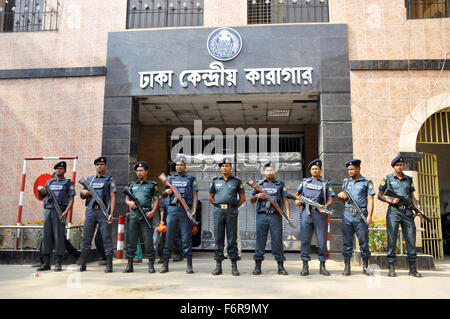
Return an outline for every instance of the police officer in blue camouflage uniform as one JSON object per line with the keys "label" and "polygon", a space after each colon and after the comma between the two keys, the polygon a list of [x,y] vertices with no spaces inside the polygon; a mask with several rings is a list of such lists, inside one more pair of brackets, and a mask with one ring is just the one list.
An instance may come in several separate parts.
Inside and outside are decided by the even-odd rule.
{"label": "police officer in blue camouflage uniform", "polygon": [[[295,200],[296,206],[306,205],[301,211],[300,220],[301,258],[303,262],[303,267],[300,275],[305,276],[309,275],[309,270],[308,263],[311,259],[309,255],[311,246],[313,231],[316,235],[318,246],[318,252],[320,264],[320,275],[330,276],[330,273],[326,270],[325,263],[328,258],[327,241],[328,226],[327,219],[328,215],[320,210],[305,204],[299,200]],[[312,176],[308,178],[303,179],[297,191],[297,195],[302,195],[324,206],[324,208],[328,208],[332,205],[335,194],[328,180],[321,178],[322,168],[322,162],[319,158],[309,163],[308,167]]]}
{"label": "police officer in blue camouflage uniform", "polygon": [[[170,255],[173,249],[178,230],[177,226],[178,224],[181,234],[182,248],[187,260],[187,265],[186,272],[190,274],[194,273],[192,263],[192,224],[185,209],[169,187],[165,186],[162,197],[168,197],[167,214],[167,228],[165,245],[163,251],[163,264],[159,273],[165,273],[169,271],[168,267]],[[198,205],[198,184],[194,175],[185,174],[186,166],[186,157],[180,154],[175,160],[177,174],[171,175],[169,178],[170,183],[176,188],[186,203],[190,208],[193,216],[195,216]]]}
{"label": "police officer in blue camouflage uniform", "polygon": [[[368,268],[368,262],[371,254],[369,248],[369,232],[368,227],[359,215],[354,203],[346,196],[344,192],[340,192],[337,197],[345,203],[342,225],[343,239],[343,253],[345,264],[343,275],[347,276],[351,275],[350,259],[353,253],[353,239],[356,232],[358,238],[361,254],[363,261],[363,274],[370,275],[374,274]],[[374,205],[374,199],[375,191],[373,182],[360,174],[360,167],[361,161],[356,159],[347,162],[346,165],[349,177],[344,179],[342,188],[348,190],[357,202],[356,204],[361,208],[369,224],[371,223]]]}
{"label": "police officer in blue camouflage uniform", "polygon": [[74,197],[76,194],[74,185],[71,179],[66,179],[64,176],[67,165],[65,161],[60,161],[54,165],[55,172],[54,177],[47,181],[46,186],[50,188],[55,196],[63,214],[59,217],[52,198],[50,201],[45,187],[38,187],[38,195],[39,199],[45,198],[44,205],[44,214],[43,237],[42,245],[43,265],[36,270],[40,271],[50,270],[50,255],[52,251],[52,245],[54,242],[56,259],[54,271],[62,271],[62,261],[65,250],[65,218],[72,207],[74,202]]}
{"label": "police officer in blue camouflage uniform", "polygon": [[111,230],[115,208],[116,192],[116,184],[114,178],[104,174],[107,168],[107,158],[102,156],[95,159],[94,164],[96,168],[96,175],[88,177],[87,181],[95,190],[107,208],[109,207],[110,214],[106,217],[98,204],[92,197],[91,193],[84,187],[80,193],[80,198],[85,199],[86,213],[83,234],[81,253],[81,258],[79,271],[85,271],[87,254],[91,247],[91,243],[94,235],[96,223],[98,226],[98,231],[100,231],[105,250],[106,258],[106,273],[113,271],[113,248]]}
{"label": "police officer in blue camouflage uniform", "polygon": [[238,216],[238,209],[245,201],[245,191],[242,181],[237,177],[231,175],[232,168],[231,159],[224,157],[219,165],[222,175],[214,177],[209,190],[209,202],[213,205],[215,245],[215,251],[214,258],[216,261],[216,267],[212,273],[214,275],[222,274],[222,261],[225,259],[224,252],[225,230],[228,243],[227,252],[232,264],[232,275],[238,276],[239,272],[237,268],[238,253],[237,238],[237,233],[239,230],[237,226]]}
{"label": "police officer in blue camouflage uniform", "polygon": [[[282,215],[276,210],[263,193],[259,193],[253,189],[251,200],[252,203],[257,202],[256,209],[256,245],[254,258],[255,262],[255,268],[253,272],[254,275],[261,275],[261,266],[264,256],[268,232],[270,229],[271,237],[271,250],[278,265],[278,274],[284,275],[288,274],[283,264],[286,259],[284,255],[282,237]],[[277,203],[280,208],[285,208],[287,217],[290,218],[290,208],[288,200],[288,194],[284,182],[275,179],[275,168],[269,161],[264,167],[264,171],[265,179],[258,182],[261,188]]]}
{"label": "police officer in blue camouflage uniform", "polygon": [[149,228],[144,218],[148,219],[150,224],[152,224],[152,218],[158,208],[159,199],[157,187],[157,183],[147,179],[149,167],[148,162],[142,161],[136,163],[134,167],[138,180],[129,184],[129,189],[139,202],[142,209],[146,214],[146,217],[137,211],[136,203],[127,196],[126,195],[125,202],[130,208],[128,227],[127,246],[127,253],[126,253],[128,261],[126,268],[123,272],[128,273],[133,272],[133,260],[136,254],[138,238],[140,234],[142,234],[145,247],[145,253],[146,257],[149,261],[148,268],[148,273],[155,273],[154,262],[156,254],[153,242],[153,227]]}
{"label": "police officer in blue camouflage uniform", "polygon": [[400,153],[392,160],[391,165],[395,171],[392,174],[385,176],[379,188],[378,199],[389,204],[386,217],[388,242],[387,255],[389,266],[389,277],[396,277],[395,268],[397,237],[400,223],[407,247],[407,256],[410,266],[409,275],[416,277],[423,277],[417,272],[416,263],[416,229],[413,213],[404,207],[398,205],[400,199],[383,196],[387,188],[399,195],[411,200],[413,205],[417,207],[417,201],[414,195],[415,189],[412,177],[408,176],[403,173],[405,166],[403,158]]}

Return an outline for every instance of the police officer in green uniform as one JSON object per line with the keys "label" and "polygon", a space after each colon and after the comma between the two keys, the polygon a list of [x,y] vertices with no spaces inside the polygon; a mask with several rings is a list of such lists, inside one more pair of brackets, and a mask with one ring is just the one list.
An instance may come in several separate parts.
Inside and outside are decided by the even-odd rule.
{"label": "police officer in green uniform", "polygon": [[213,211],[214,217],[215,253],[214,258],[216,261],[216,267],[212,273],[214,275],[222,274],[222,262],[225,258],[223,253],[224,249],[225,231],[228,243],[227,252],[232,264],[232,273],[235,277],[239,275],[237,267],[238,254],[237,239],[237,233],[239,230],[237,227],[238,213],[238,209],[245,201],[245,191],[242,181],[237,177],[231,175],[232,167],[230,159],[224,157],[218,165],[223,176],[218,176],[214,177],[209,190],[209,201],[214,207]]}
{"label": "police officer in green uniform", "polygon": [[74,203],[75,189],[74,185],[71,179],[66,179],[64,176],[67,165],[65,161],[60,161],[54,165],[55,172],[54,177],[47,181],[46,186],[51,189],[62,212],[62,216],[58,216],[53,199],[49,200],[46,188],[42,186],[38,187],[38,198],[41,199],[45,198],[44,205],[44,215],[43,238],[42,245],[43,265],[36,270],[40,271],[50,270],[50,254],[52,250],[52,245],[54,242],[56,261],[54,271],[62,271],[62,261],[65,250],[65,224],[64,220]]}
{"label": "police officer in green uniform", "polygon": [[146,217],[137,211],[136,203],[127,196],[126,195],[125,202],[130,208],[129,218],[127,244],[127,254],[128,263],[125,270],[122,272],[127,273],[133,272],[133,260],[136,254],[137,244],[139,235],[142,234],[143,236],[145,247],[145,254],[149,261],[148,268],[148,273],[155,273],[154,263],[156,254],[153,243],[153,233],[154,229],[149,227],[144,219],[147,218],[152,225],[152,218],[158,208],[159,196],[156,182],[147,179],[149,166],[147,162],[142,161],[135,164],[134,169],[136,173],[138,180],[129,184],[130,190],[139,202],[140,206],[146,214]]}
{"label": "police officer in green uniform", "polygon": [[416,277],[423,277],[417,272],[416,263],[416,227],[414,221],[414,217],[411,211],[405,209],[406,207],[398,205],[400,199],[383,196],[387,188],[399,195],[411,200],[413,205],[417,207],[417,201],[414,195],[415,189],[412,177],[408,176],[403,173],[405,166],[403,158],[400,153],[392,160],[391,164],[395,173],[385,176],[379,188],[378,199],[383,202],[387,202],[389,205],[386,217],[388,242],[387,255],[389,266],[389,277],[396,277],[395,268],[397,237],[400,223],[407,247],[407,256],[410,266],[409,275]]}

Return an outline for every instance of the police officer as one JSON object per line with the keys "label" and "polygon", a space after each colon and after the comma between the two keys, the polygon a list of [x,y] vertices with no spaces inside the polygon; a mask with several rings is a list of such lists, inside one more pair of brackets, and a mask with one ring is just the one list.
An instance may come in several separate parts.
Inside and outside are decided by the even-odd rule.
{"label": "police officer", "polygon": [[387,202],[389,205],[386,217],[388,242],[387,255],[389,266],[389,277],[396,277],[395,268],[397,237],[399,225],[401,225],[407,248],[407,256],[410,266],[409,275],[416,277],[423,277],[417,272],[416,265],[416,228],[413,215],[410,211],[406,210],[406,207],[398,205],[400,199],[383,196],[387,188],[399,195],[411,200],[413,205],[417,207],[417,201],[414,195],[415,188],[412,177],[408,176],[403,173],[405,166],[403,158],[400,153],[392,160],[391,165],[395,171],[392,174],[385,176],[379,188],[378,199],[383,202]]}
{"label": "police officer", "polygon": [[[330,273],[326,270],[325,263],[328,258],[327,241],[327,231],[328,227],[327,220],[327,214],[322,211],[308,205],[306,205],[302,210],[300,217],[301,258],[303,262],[303,267],[300,275],[305,276],[309,275],[308,263],[311,259],[309,255],[313,230],[316,235],[317,240],[320,265],[320,275],[330,276]],[[319,158],[309,163],[308,168],[312,176],[308,178],[303,179],[297,191],[297,195],[302,195],[322,205],[325,209],[332,205],[335,194],[328,180],[321,178],[322,168],[322,162]],[[305,204],[299,200],[295,200],[296,207]]]}
{"label": "police officer", "polygon": [[224,157],[218,165],[223,176],[218,176],[214,177],[209,190],[209,201],[214,207],[213,211],[214,219],[215,249],[214,259],[216,260],[216,267],[212,273],[214,275],[222,274],[222,262],[225,258],[223,253],[224,249],[225,231],[228,243],[227,252],[232,264],[232,273],[235,277],[239,275],[237,267],[238,254],[237,239],[237,233],[239,230],[237,226],[238,214],[238,209],[245,201],[245,192],[243,184],[241,180],[231,174],[232,167],[230,159]]}
{"label": "police officer", "polygon": [[62,261],[65,250],[65,219],[74,202],[74,197],[76,194],[74,185],[71,179],[66,179],[64,176],[67,165],[65,161],[60,161],[54,165],[55,174],[51,179],[47,181],[46,186],[51,189],[62,212],[62,216],[58,216],[53,199],[50,200],[45,187],[38,187],[38,197],[40,200],[45,198],[44,205],[44,218],[43,233],[42,252],[44,264],[36,270],[40,271],[50,270],[50,254],[52,250],[52,243],[55,243],[55,251],[56,261],[54,271],[62,271]]}
{"label": "police officer", "polygon": [[127,196],[126,195],[125,202],[130,208],[128,228],[127,247],[127,253],[128,263],[125,270],[122,272],[127,273],[133,272],[133,260],[136,254],[137,244],[139,235],[142,234],[145,246],[145,254],[149,261],[148,268],[148,273],[155,273],[154,263],[155,259],[155,251],[153,243],[153,227],[149,228],[144,218],[147,218],[151,224],[152,222],[152,217],[158,209],[159,196],[156,182],[147,179],[149,166],[147,162],[142,161],[135,164],[134,169],[136,173],[138,180],[129,184],[129,188],[138,201],[141,207],[146,214],[146,217],[142,216],[136,209],[137,209],[136,203]]}
{"label": "police officer", "polygon": [[[174,242],[177,235],[177,224],[181,232],[182,248],[187,260],[187,266],[186,271],[189,275],[193,273],[192,258],[192,224],[183,206],[169,187],[165,186],[162,197],[168,197],[167,214],[167,229],[165,245],[163,251],[163,264],[159,273],[165,273],[169,271],[168,267],[170,255],[173,249]],[[186,167],[186,157],[180,154],[175,160],[177,174],[171,175],[169,178],[170,183],[176,188],[188,206],[191,208],[192,216],[195,216],[198,204],[198,185],[195,176],[191,175],[185,173]]]}
{"label": "police officer", "polygon": [[81,252],[80,271],[85,271],[87,254],[90,249],[95,230],[97,223],[103,241],[106,257],[106,267],[105,272],[113,272],[113,266],[112,262],[113,254],[113,248],[111,232],[111,226],[113,219],[115,209],[116,191],[116,186],[114,178],[104,174],[107,168],[107,158],[102,156],[95,159],[94,164],[96,168],[96,175],[88,177],[87,181],[95,190],[105,205],[110,208],[110,214],[106,217],[98,204],[93,198],[90,192],[84,186],[80,193],[80,198],[85,199],[86,211]]}
{"label": "police officer", "polygon": [[[353,251],[353,240],[355,232],[357,236],[361,252],[361,256],[363,260],[363,274],[370,275],[374,274],[368,268],[368,261],[371,254],[369,250],[369,232],[368,227],[359,215],[354,203],[346,196],[344,192],[340,192],[337,197],[345,203],[342,225],[343,239],[343,253],[345,264],[343,275],[348,277],[351,273],[350,261]],[[357,202],[356,203],[363,211],[366,218],[369,224],[371,223],[374,205],[374,199],[375,191],[373,182],[360,174],[360,167],[361,161],[358,159],[354,159],[345,163],[349,177],[344,179],[342,188],[348,190]]]}
{"label": "police officer", "polygon": [[[278,274],[284,275],[288,274],[283,265],[285,258],[283,249],[282,236],[282,217],[279,213],[268,200],[264,194],[253,190],[251,200],[252,203],[257,202],[256,209],[256,246],[254,258],[255,262],[255,268],[253,272],[254,275],[261,275],[261,266],[264,256],[268,232],[270,229],[271,237],[271,250],[278,265]],[[275,179],[275,169],[270,162],[264,165],[264,179],[258,183],[263,190],[277,203],[280,208],[285,207],[288,219],[290,215],[290,209],[287,190],[283,182]]]}

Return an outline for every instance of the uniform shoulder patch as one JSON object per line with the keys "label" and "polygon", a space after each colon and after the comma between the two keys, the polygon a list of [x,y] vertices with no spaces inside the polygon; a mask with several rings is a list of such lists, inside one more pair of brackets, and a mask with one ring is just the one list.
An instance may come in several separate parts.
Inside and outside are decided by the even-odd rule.
{"label": "uniform shoulder patch", "polygon": [[369,189],[372,189],[374,187],[373,183],[369,183],[369,186],[368,184]]}

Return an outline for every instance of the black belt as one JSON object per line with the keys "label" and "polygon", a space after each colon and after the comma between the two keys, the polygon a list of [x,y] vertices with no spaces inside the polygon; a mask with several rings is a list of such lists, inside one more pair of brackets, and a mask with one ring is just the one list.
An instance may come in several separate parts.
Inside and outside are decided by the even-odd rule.
{"label": "black belt", "polygon": [[234,204],[233,205],[231,204],[218,204],[214,203],[213,205],[218,208],[225,209],[231,209],[236,207],[238,205]]}
{"label": "black belt", "polygon": [[[354,214],[358,213],[358,210],[355,208],[344,207],[346,208],[344,209],[352,213],[356,213]],[[360,209],[364,212],[366,208],[364,207],[363,207]]]}
{"label": "black belt", "polygon": [[402,210],[406,210],[408,206],[406,205],[391,205],[397,209]]}
{"label": "black belt", "polygon": [[[181,203],[182,202],[177,201],[177,203],[175,204],[169,204],[169,206],[173,206],[181,208],[185,208],[184,207]],[[192,205],[188,205],[189,207]]]}
{"label": "black belt", "polygon": [[267,210],[263,212],[258,212],[258,214],[273,214],[277,212],[273,210],[268,210],[270,209]]}

